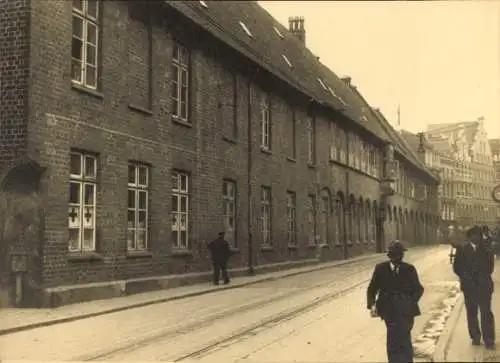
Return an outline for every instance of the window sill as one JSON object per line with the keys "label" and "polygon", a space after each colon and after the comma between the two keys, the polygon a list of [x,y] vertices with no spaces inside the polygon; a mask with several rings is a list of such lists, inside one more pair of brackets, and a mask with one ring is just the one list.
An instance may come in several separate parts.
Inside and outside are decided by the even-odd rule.
{"label": "window sill", "polygon": [[173,122],[182,126],[192,128],[193,126],[190,122],[183,120],[179,119],[178,117],[172,116],[172,120]]}
{"label": "window sill", "polygon": [[171,252],[171,256],[179,257],[183,257],[185,256],[190,257],[188,256],[193,256],[193,252],[191,250],[187,249],[178,248],[174,248]]}
{"label": "window sill", "polygon": [[270,245],[261,245],[260,248],[261,251],[264,252],[269,252],[274,251],[274,247]]}
{"label": "window sill", "polygon": [[296,244],[288,244],[288,249],[291,250],[298,250],[298,245]]}
{"label": "window sill", "polygon": [[286,159],[291,162],[297,163],[295,162],[297,162],[296,158],[292,157],[287,157]]}
{"label": "window sill", "polygon": [[318,249],[318,248],[322,249],[329,248],[329,245],[326,243],[320,243],[316,244],[308,244],[308,248],[313,249]]}
{"label": "window sill", "polygon": [[230,250],[232,254],[235,254],[240,253],[240,249],[236,247],[230,247]]}
{"label": "window sill", "polygon": [[142,113],[148,115],[153,115],[153,111],[151,109],[142,107],[131,103],[129,104],[128,105],[129,109]]}
{"label": "window sill", "polygon": [[138,258],[149,258],[153,257],[153,255],[150,251],[144,250],[128,250],[126,255],[127,259]]}
{"label": "window sill", "polygon": [[75,90],[80,92],[85,93],[92,96],[103,100],[104,96],[102,93],[79,84],[74,82],[72,82],[71,87]]}
{"label": "window sill", "polygon": [[261,146],[260,149],[262,153],[270,155],[272,154],[271,150],[268,149]]}
{"label": "window sill", "polygon": [[222,138],[223,140],[232,144],[237,144],[237,143],[236,139],[231,137],[223,136]]}
{"label": "window sill", "polygon": [[66,258],[70,261],[100,261],[104,260],[104,257],[100,254],[96,252],[92,252],[88,251],[90,252],[69,252]]}
{"label": "window sill", "polygon": [[316,168],[316,164],[309,162],[308,161],[307,166],[309,169],[314,169]]}

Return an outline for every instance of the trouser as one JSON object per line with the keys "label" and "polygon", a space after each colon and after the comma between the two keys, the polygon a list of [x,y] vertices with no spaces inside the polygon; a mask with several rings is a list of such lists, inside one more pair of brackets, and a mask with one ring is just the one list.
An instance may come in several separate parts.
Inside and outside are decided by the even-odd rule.
{"label": "trouser", "polygon": [[229,283],[230,280],[228,275],[227,268],[227,262],[223,261],[213,261],[213,280],[214,284],[219,284],[220,276],[221,272],[222,273],[222,277],[224,281],[224,283]]}
{"label": "trouser", "polygon": [[387,328],[387,342],[386,340],[388,361],[390,363],[412,363],[414,355],[411,337],[411,333],[414,323],[414,317],[408,316],[400,315],[398,316],[394,316],[384,320]]}
{"label": "trouser", "polygon": [[[468,331],[472,340],[480,340],[482,332],[483,341],[487,345],[495,343],[495,329],[494,316],[491,307],[492,293],[485,293],[474,296],[476,294],[467,293],[469,294],[464,294],[464,298],[467,315]],[[478,308],[481,316],[481,329],[480,331],[478,316]]]}

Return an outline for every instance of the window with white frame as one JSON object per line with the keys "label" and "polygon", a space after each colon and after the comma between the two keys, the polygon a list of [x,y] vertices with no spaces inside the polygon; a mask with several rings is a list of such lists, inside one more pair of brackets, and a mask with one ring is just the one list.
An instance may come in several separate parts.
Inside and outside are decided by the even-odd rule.
{"label": "window with white frame", "polygon": [[348,145],[348,141],[347,139],[348,135],[344,129],[338,128],[337,131],[338,131],[338,135],[337,139],[338,143],[338,149],[339,161],[344,164],[348,163],[347,162]]}
{"label": "window with white frame", "polygon": [[307,123],[307,129],[308,153],[308,163],[311,164],[315,164],[315,147],[316,149],[315,140],[315,121],[314,117],[310,116],[308,116]]}
{"label": "window with white frame", "polygon": [[235,247],[237,246],[236,233],[236,182],[228,180],[223,180],[223,213],[224,223],[226,238],[231,245]]}
{"label": "window with white frame", "polygon": [[148,234],[149,212],[149,167],[138,163],[130,163],[128,167],[128,208],[127,241],[127,248],[132,251],[137,250],[146,250],[148,247]]}
{"label": "window with white frame", "polygon": [[98,81],[99,32],[99,0],[73,0],[72,23],[72,58],[71,73],[72,81],[86,87],[96,89]]}
{"label": "window with white frame", "polygon": [[264,93],[262,97],[261,104],[260,127],[261,130],[260,135],[261,148],[269,151],[271,147],[270,143],[271,131],[270,116],[271,118],[270,111],[270,101],[268,93]]}
{"label": "window with white frame", "polygon": [[316,199],[314,195],[309,195],[308,198],[307,212],[308,218],[308,244],[310,245],[314,245],[317,243],[316,236]]}
{"label": "window with white frame", "polygon": [[172,114],[175,119],[185,122],[189,122],[189,98],[188,100],[189,92],[189,53],[186,47],[178,43],[174,43],[172,62]]}
{"label": "window with white frame", "polygon": [[272,220],[271,215],[272,211],[271,196],[271,189],[268,187],[261,187],[261,212],[260,216],[261,240],[261,244],[267,246],[271,245],[271,237],[272,225],[271,227]]}
{"label": "window with white frame", "polygon": [[69,198],[69,212],[68,217],[69,239],[69,251],[74,252],[95,251],[96,247],[96,188],[97,160],[95,155],[75,151],[70,153],[70,175]]}
{"label": "window with white frame", "polygon": [[189,175],[185,172],[173,171],[172,176],[172,239],[173,247],[178,248],[185,249],[189,248],[188,240],[189,232]]}
{"label": "window with white frame", "polygon": [[287,192],[287,239],[289,245],[296,245],[296,232],[297,234],[296,225],[296,194],[293,192]]}

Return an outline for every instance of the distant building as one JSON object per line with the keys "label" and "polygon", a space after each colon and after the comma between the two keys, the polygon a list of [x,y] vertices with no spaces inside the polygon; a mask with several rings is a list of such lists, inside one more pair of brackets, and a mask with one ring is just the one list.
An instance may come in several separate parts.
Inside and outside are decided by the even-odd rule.
{"label": "distant building", "polygon": [[[441,210],[445,220],[456,221],[458,225],[463,227],[473,224],[495,225],[497,220],[498,204],[492,199],[492,192],[496,182],[495,180],[494,159],[484,126],[484,120],[480,118],[475,121],[429,125],[426,134],[427,141],[431,144],[441,161],[441,171],[443,175],[443,180],[446,180],[445,172],[452,173],[450,183],[451,185],[447,192],[446,181],[441,188]],[[455,205],[454,209],[450,209],[450,204]],[[452,199],[457,200],[454,204]]]}
{"label": "distant building", "polygon": [[[191,280],[207,279],[210,266],[206,244],[223,228],[234,250],[230,268],[248,269],[313,258],[319,253],[328,260],[345,259],[367,253],[384,252],[387,240],[398,237],[411,245],[435,243],[439,216],[437,205],[438,179],[403,142],[380,112],[372,109],[348,77],[340,79],[307,49],[304,18],[291,18],[287,29],[253,1],[98,1],[21,0],[2,3],[0,64],[2,104],[0,124],[0,203],[4,201],[14,213],[1,216],[5,233],[0,252],[0,294],[12,304],[55,305],[86,299],[107,298],[168,285],[168,278],[188,275]],[[14,276],[24,279],[22,297]]]}
{"label": "distant building", "polygon": [[497,139],[490,139],[489,142],[493,158],[493,162],[495,171],[495,177],[499,184],[500,182],[500,138]]}

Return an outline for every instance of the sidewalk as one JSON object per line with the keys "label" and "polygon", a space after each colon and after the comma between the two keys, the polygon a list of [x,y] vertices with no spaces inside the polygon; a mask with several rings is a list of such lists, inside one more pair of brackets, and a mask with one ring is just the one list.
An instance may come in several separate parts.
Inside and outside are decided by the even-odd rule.
{"label": "sidewalk", "polygon": [[[260,274],[252,276],[246,276],[234,278],[230,285],[213,286],[207,283],[202,283],[186,286],[167,289],[104,300],[99,300],[62,306],[57,308],[49,309],[0,309],[0,335],[46,326],[87,318],[128,309],[141,307],[153,304],[211,293],[217,291],[242,287],[266,281],[270,281],[305,273],[368,260],[378,262],[386,259],[385,254],[370,254],[360,256],[350,259],[316,264],[303,267]],[[417,246],[415,250],[422,248]]]}
{"label": "sidewalk", "polygon": [[[500,361],[500,347],[495,351],[489,351],[484,348],[484,342],[481,342],[481,346],[472,346],[467,327],[467,320],[463,297],[462,293],[446,324],[446,327],[437,344],[433,359],[434,362],[496,362]],[[495,290],[492,301],[492,309],[496,319],[496,337],[500,337],[500,260],[496,260],[495,269],[493,276]],[[497,338],[497,345],[499,344]]]}

